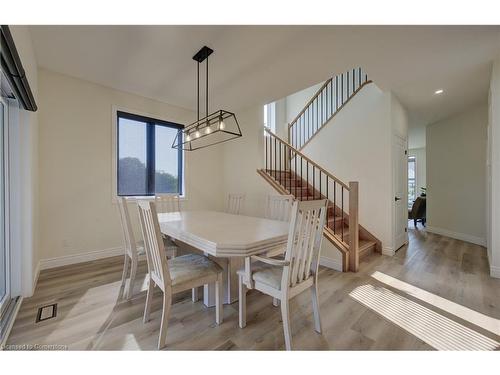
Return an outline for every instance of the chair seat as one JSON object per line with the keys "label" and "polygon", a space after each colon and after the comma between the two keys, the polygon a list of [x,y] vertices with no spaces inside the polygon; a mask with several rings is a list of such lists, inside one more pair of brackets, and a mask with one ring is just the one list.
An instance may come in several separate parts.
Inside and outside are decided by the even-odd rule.
{"label": "chair seat", "polygon": [[[168,245],[170,246],[165,245],[165,249],[167,257],[167,258],[171,258],[175,255],[178,248],[176,245]],[[141,240],[137,242],[136,247],[137,255],[140,256],[145,254],[144,240]]]}
{"label": "chair seat", "polygon": [[[282,267],[270,265],[258,261],[251,264],[252,273],[252,280],[266,285],[273,288],[277,290],[281,290],[282,273],[283,269]],[[237,272],[238,275],[245,275],[245,269],[243,268],[239,270]]]}
{"label": "chair seat", "polygon": [[172,283],[173,286],[192,280],[212,275],[216,275],[222,272],[222,268],[217,264],[204,256],[196,254],[189,254],[170,259],[168,261],[169,271]]}

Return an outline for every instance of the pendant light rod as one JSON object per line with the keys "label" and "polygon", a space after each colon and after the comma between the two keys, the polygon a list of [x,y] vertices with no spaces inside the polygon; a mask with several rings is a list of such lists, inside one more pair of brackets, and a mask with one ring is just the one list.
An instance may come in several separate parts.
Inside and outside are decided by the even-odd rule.
{"label": "pendant light rod", "polygon": [[199,67],[199,63],[197,63],[197,119],[199,122],[200,116],[200,107],[199,103],[200,101],[199,86],[200,76]]}
{"label": "pendant light rod", "polygon": [[209,60],[207,55],[206,62],[206,117],[208,117],[208,101],[209,101],[208,96],[209,94],[208,89],[208,85],[209,69],[208,62]]}

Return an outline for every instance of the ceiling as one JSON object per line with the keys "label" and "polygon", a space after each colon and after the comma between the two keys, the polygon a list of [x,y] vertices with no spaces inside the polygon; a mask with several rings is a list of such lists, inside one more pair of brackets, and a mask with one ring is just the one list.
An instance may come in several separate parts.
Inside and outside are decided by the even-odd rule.
{"label": "ceiling", "polygon": [[[363,67],[373,81],[384,90],[392,90],[409,111],[413,123],[427,124],[449,116],[474,103],[486,100],[489,83],[492,59],[500,55],[500,26],[31,26],[31,31],[38,64],[47,69],[190,109],[196,109],[196,64],[191,58],[203,44],[216,50],[210,58],[210,101],[212,110],[220,108],[235,111],[283,97],[324,80],[335,74],[357,66]],[[440,88],[446,91],[438,97],[432,93]]]}

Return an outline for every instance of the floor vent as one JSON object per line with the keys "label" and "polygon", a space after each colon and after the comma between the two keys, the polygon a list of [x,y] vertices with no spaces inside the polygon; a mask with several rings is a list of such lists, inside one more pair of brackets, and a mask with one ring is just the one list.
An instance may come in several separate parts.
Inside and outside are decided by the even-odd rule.
{"label": "floor vent", "polygon": [[51,304],[49,305],[43,306],[38,309],[38,311],[36,319],[36,323],[37,323],[51,319],[56,317],[57,315],[57,304]]}

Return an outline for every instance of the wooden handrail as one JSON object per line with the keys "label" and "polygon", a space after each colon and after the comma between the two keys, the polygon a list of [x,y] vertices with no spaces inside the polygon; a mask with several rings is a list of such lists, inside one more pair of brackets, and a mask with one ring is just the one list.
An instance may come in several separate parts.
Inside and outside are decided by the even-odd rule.
{"label": "wooden handrail", "polygon": [[289,130],[293,125],[307,109],[312,102],[317,98],[327,85],[331,82],[333,78],[331,78],[327,80],[315,94],[307,103],[299,114],[295,117],[293,121],[291,121],[288,125]]}
{"label": "wooden handrail", "polygon": [[343,182],[338,178],[329,172],[312,160],[291,145],[287,142],[275,134],[267,128],[263,129],[271,136],[275,138],[287,147],[290,148],[295,155],[299,155],[305,160],[309,162],[309,163],[317,168],[324,174],[346,189],[348,192],[350,189],[349,185]]}

